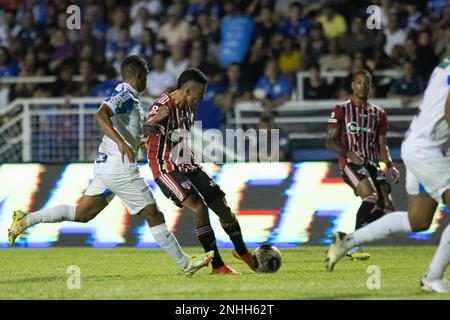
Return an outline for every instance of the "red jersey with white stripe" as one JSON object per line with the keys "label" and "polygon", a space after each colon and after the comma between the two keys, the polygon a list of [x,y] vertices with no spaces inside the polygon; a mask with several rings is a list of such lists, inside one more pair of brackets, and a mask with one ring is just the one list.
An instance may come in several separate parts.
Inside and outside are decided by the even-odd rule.
{"label": "red jersey with white stripe", "polygon": [[[351,99],[345,102],[336,106],[328,121],[328,128],[337,128],[339,131],[338,135],[341,147],[347,150],[360,153],[363,158],[376,167],[380,158],[380,154],[379,139],[380,135],[386,135],[388,127],[386,113],[384,109],[368,102],[365,107],[355,105]],[[339,162],[342,170],[347,163],[351,161],[344,156],[339,156]]]}
{"label": "red jersey with white stripe", "polygon": [[169,111],[169,116],[160,123],[165,129],[165,135],[152,135],[149,140],[148,151],[148,160],[154,179],[158,179],[161,175],[172,171],[176,169],[182,172],[191,172],[202,167],[195,158],[194,154],[187,144],[187,137],[193,124],[194,113],[189,107],[176,106],[168,93],[164,93],[154,101],[150,108],[149,119],[157,115],[161,106],[166,106]]}

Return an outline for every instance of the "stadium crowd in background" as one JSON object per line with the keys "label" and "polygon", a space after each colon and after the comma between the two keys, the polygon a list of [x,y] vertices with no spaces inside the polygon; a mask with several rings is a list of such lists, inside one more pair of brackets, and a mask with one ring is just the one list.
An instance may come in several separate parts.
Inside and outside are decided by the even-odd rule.
{"label": "stadium crowd in background", "polygon": [[[350,78],[322,78],[319,71],[342,71],[350,73],[360,68],[366,68],[370,71],[392,69],[401,71],[403,77],[387,82],[376,79],[372,97],[400,97],[403,106],[407,106],[421,94],[431,72],[440,59],[450,53],[450,4],[443,0],[420,0],[414,1],[392,0],[367,1],[255,0],[232,1],[216,0],[122,0],[82,1],[14,0],[0,2],[0,77],[56,75],[58,81],[49,84],[21,83],[13,85],[0,83],[0,108],[16,97],[39,97],[60,96],[69,97],[109,95],[116,85],[120,62],[128,55],[135,54],[143,56],[148,62],[150,70],[146,95],[156,96],[175,87],[177,76],[187,67],[198,67],[208,76],[210,82],[198,115],[205,129],[224,127],[227,114],[232,114],[234,103],[239,100],[254,99],[263,103],[266,112],[271,112],[297,94],[296,71],[308,71],[308,77],[304,80],[303,95],[305,99],[347,99],[350,94]],[[81,30],[68,30],[66,8],[74,3],[81,7]],[[381,29],[369,30],[366,25],[368,5],[377,4],[381,9]],[[73,81],[72,75],[83,75],[84,81]]]}

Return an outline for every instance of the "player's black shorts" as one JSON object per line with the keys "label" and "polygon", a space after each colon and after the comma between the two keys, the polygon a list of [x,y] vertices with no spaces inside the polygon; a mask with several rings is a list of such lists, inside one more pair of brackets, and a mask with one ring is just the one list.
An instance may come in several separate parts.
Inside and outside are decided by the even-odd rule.
{"label": "player's black shorts", "polygon": [[357,194],[356,189],[360,181],[370,177],[375,186],[378,196],[378,205],[383,209],[385,205],[382,189],[389,193],[391,192],[391,188],[388,182],[384,173],[381,169],[370,164],[359,165],[352,163],[347,163],[342,172],[342,176],[345,183],[349,185],[354,191],[356,196]]}
{"label": "player's black shorts", "polygon": [[208,206],[213,200],[219,197],[224,197],[225,194],[213,179],[201,169],[198,169],[192,172],[181,172],[178,170],[174,170],[168,173],[161,175],[156,181],[165,196],[173,201],[178,207],[182,207],[181,203],[189,196],[195,193],[199,194],[205,201]]}

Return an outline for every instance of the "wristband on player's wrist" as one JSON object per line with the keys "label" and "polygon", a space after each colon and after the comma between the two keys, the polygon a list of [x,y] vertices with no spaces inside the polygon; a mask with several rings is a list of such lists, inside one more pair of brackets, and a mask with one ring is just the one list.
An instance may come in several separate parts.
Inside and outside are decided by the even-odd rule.
{"label": "wristband on player's wrist", "polygon": [[392,162],[390,161],[386,163],[386,166],[390,169],[392,169],[394,166]]}

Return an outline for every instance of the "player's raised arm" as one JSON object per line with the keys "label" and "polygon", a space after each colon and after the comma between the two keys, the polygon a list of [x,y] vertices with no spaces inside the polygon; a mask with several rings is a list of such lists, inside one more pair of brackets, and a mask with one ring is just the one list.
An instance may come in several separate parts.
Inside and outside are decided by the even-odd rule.
{"label": "player's raised arm", "polygon": [[396,167],[393,164],[389,149],[387,142],[387,117],[385,112],[380,113],[379,139],[380,155],[381,159],[388,167],[392,177],[394,183],[398,183],[400,178],[400,174]]}
{"label": "player's raised arm", "polygon": [[122,157],[122,161],[124,161],[124,157],[126,154],[130,162],[135,162],[135,153],[129,143],[127,143],[114,126],[111,120],[111,118],[114,114],[110,107],[105,104],[102,104],[97,112],[95,116],[96,121],[98,124],[102,132],[112,140],[117,143],[120,152]]}
{"label": "player's raised arm", "polygon": [[330,118],[328,121],[328,128],[326,137],[325,142],[327,149],[337,152],[339,154],[348,158],[353,162],[357,164],[363,164],[364,162],[362,157],[356,153],[348,150],[342,147],[341,143],[339,142],[340,124],[341,119],[340,110],[337,106],[332,113]]}

